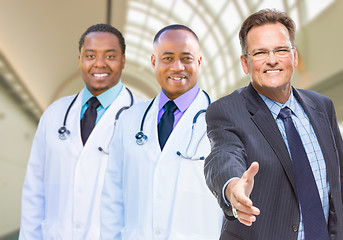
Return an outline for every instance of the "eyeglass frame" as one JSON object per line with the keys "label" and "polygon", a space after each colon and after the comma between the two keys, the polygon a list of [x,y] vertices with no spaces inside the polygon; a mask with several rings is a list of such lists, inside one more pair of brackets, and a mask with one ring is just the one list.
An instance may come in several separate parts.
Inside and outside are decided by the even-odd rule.
{"label": "eyeglass frame", "polygon": [[[289,53],[293,50],[297,49],[294,47],[290,47],[286,48],[284,47],[280,47],[280,48],[269,50],[260,50],[254,53],[247,53],[243,55],[246,57],[249,55],[254,59],[257,60],[265,60],[270,57],[270,52],[273,52],[274,56],[280,58],[286,57],[287,56],[286,52]],[[260,54],[258,53],[264,54],[268,54],[261,58],[256,59],[256,54]],[[285,55],[283,56],[279,56],[276,54],[285,52]]]}

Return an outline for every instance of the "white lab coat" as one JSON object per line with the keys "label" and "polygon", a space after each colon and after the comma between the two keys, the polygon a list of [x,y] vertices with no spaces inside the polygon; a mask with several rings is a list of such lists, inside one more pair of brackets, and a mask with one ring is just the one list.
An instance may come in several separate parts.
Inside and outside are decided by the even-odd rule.
{"label": "white lab coat", "polygon": [[[19,239],[32,240],[47,239],[56,240],[99,239],[100,233],[100,200],[103,184],[104,175],[108,158],[108,147],[113,135],[115,116],[120,108],[130,105],[130,97],[128,92],[124,87],[118,96],[106,111],[91,133],[84,147],[80,135],[80,124],[81,102],[83,94],[82,90],[69,112],[66,125],[71,134],[66,140],[60,140],[58,130],[62,125],[66,111],[74,96],[64,97],[54,102],[44,113],[40,121],[33,143],[23,188],[21,226]],[[99,151],[98,147],[102,147],[104,151]]]}
{"label": "white lab coat", "polygon": [[[186,111],[172,132],[161,153],[158,140],[157,121],[159,99],[160,94],[155,100],[145,119],[143,131],[148,137],[148,141],[143,145],[137,145],[135,135],[140,129],[142,117],[147,107],[150,102],[141,103],[134,106],[124,114],[119,123],[110,148],[110,155],[105,177],[101,206],[101,239],[146,240],[185,240],[215,240],[219,239],[223,215],[215,198],[207,187],[203,171],[204,160],[193,161],[185,159],[177,155],[177,151],[185,154],[191,135],[192,122],[194,117],[199,110],[208,108],[208,100],[201,90],[197,97]],[[206,129],[205,117],[202,113],[196,122],[192,143],[187,154],[193,154],[202,135],[205,134],[198,147],[195,156],[207,156],[210,151],[210,143],[205,133]]]}

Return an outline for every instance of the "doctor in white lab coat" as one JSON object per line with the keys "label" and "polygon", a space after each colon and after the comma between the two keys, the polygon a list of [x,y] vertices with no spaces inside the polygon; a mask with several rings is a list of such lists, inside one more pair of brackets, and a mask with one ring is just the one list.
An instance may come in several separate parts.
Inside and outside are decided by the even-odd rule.
{"label": "doctor in white lab coat", "polygon": [[[215,199],[207,187],[203,172],[204,162],[203,158],[210,153],[210,144],[206,135],[205,112],[199,115],[192,131],[192,125],[195,115],[208,107],[210,100],[196,83],[201,62],[200,48],[198,39],[193,31],[182,25],[171,25],[164,28],[154,37],[154,52],[151,58],[156,77],[162,87],[162,91],[155,99],[135,105],[125,113],[119,123],[110,148],[110,153],[101,202],[101,239],[146,240],[164,239],[173,240],[215,240],[219,239],[222,220],[222,214]],[[163,148],[159,143],[158,126],[160,119],[164,112],[162,107],[168,100],[173,100],[178,108],[174,113],[174,127]],[[147,136],[147,141],[142,145],[138,145],[137,141],[143,134]],[[143,132],[140,136],[135,137],[138,132]]]}
{"label": "doctor in white lab coat", "polygon": [[[82,77],[86,86],[78,95],[61,98],[52,104],[44,113],[41,119],[34,139],[23,189],[20,239],[38,240],[43,239],[83,240],[90,239],[100,239],[100,200],[108,157],[108,148],[114,132],[116,116],[121,108],[132,106],[133,98],[129,91],[123,86],[120,80],[121,73],[125,63],[125,45],[124,38],[118,30],[109,25],[99,24],[89,27],[80,40],[80,48],[79,65]],[[87,101],[95,95],[101,104],[97,109],[96,125],[84,145],[81,139],[81,131],[80,120],[87,109]],[[71,134],[64,139],[60,139],[58,130],[64,125]],[[70,112],[65,113],[70,105]]]}

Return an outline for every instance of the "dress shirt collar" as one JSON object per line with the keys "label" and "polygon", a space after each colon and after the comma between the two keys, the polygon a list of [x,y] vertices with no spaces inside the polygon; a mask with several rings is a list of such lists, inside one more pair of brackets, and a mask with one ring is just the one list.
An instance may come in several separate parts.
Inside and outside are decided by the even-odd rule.
{"label": "dress shirt collar", "polygon": [[[179,111],[183,113],[189,107],[196,97],[200,89],[198,85],[196,83],[195,86],[177,98],[173,100],[174,102],[177,106]],[[161,89],[159,107],[159,111],[161,110],[166,103],[170,100],[165,94]]]}
{"label": "dress shirt collar", "polygon": [[[112,102],[116,99],[123,87],[123,85],[121,82],[121,80],[119,80],[119,81],[116,85],[97,96],[98,99],[101,104],[102,107],[106,109],[107,107],[111,105]],[[82,101],[82,105],[83,107],[92,96],[93,98],[93,96],[87,88],[85,85],[84,92]]]}
{"label": "dress shirt collar", "polygon": [[280,103],[270,99],[259,93],[258,93],[267,106],[271,112],[275,120],[277,118],[279,113],[282,108],[287,107],[291,109],[294,115],[296,112],[296,105],[297,103],[295,98],[293,94],[293,89],[292,87],[290,95],[287,101],[283,104]]}

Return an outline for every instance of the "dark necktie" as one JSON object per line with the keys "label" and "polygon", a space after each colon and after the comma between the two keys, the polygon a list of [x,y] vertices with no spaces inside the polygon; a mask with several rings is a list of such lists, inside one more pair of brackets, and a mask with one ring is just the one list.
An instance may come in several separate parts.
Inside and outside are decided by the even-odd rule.
{"label": "dark necktie", "polygon": [[284,107],[279,113],[278,117],[283,120],[290,152],[293,164],[293,167],[295,175],[298,197],[302,213],[305,237],[306,240],[329,240],[328,230],[324,215],[322,206],[316,183],[312,171],[307,155],[300,137],[293,123],[291,116],[291,111],[288,107]]}
{"label": "dark necktie", "polygon": [[97,116],[97,112],[96,110],[100,105],[100,103],[96,97],[93,97],[87,101],[88,105],[89,105],[83,116],[81,120],[81,136],[83,144],[84,145],[85,144],[95,125]]}
{"label": "dark necktie", "polygon": [[158,130],[159,142],[161,150],[162,150],[168,138],[172,131],[174,122],[174,112],[175,112],[177,108],[176,104],[172,101],[168,101],[164,106],[165,111],[161,118],[159,123],[158,126]]}

